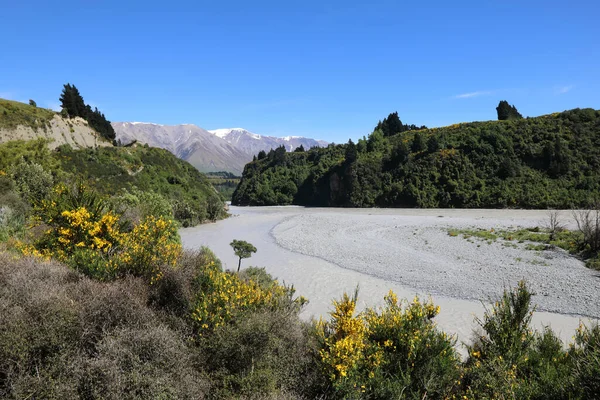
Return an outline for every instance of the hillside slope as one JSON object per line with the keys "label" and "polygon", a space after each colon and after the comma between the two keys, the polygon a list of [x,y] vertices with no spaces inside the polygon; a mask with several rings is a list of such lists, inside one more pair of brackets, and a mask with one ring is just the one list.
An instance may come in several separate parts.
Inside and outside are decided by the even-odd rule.
{"label": "hillside slope", "polygon": [[75,182],[82,179],[95,188],[99,193],[109,196],[120,196],[138,192],[159,195],[167,201],[175,218],[186,225],[194,225],[207,219],[213,220],[223,216],[224,202],[204,175],[187,162],[179,159],[166,150],[144,146],[120,147],[103,147],[83,149],[74,149],[66,144],[51,152],[42,138],[34,141],[12,141],[0,145],[0,176],[9,174],[12,168],[23,159],[29,163],[33,162],[39,164],[47,171],[52,173],[55,182]]}
{"label": "hillside slope", "polygon": [[68,144],[75,148],[82,148],[100,146],[113,146],[110,142],[106,141],[92,129],[83,118],[64,118],[51,110],[35,107],[15,101],[0,99],[0,144],[13,140],[31,140],[39,138],[46,139],[49,147],[53,149],[63,144]]}
{"label": "hillside slope", "polygon": [[506,121],[473,122],[432,129],[414,130],[388,136],[377,130],[357,144],[352,143],[296,153],[272,152],[266,158],[249,163],[245,168],[241,182],[233,196],[232,203],[236,205],[258,205],[291,204],[328,206],[379,207],[490,207],[557,208],[586,207],[600,199],[600,112],[592,109],[577,109],[540,117]]}

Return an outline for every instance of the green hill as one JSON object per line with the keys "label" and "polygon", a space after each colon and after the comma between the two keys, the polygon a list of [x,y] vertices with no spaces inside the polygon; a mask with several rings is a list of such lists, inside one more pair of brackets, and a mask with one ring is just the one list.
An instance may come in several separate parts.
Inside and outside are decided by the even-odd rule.
{"label": "green hill", "polygon": [[80,117],[69,118],[51,110],[10,100],[0,99],[0,143],[5,143],[14,140],[32,140],[40,138],[47,139],[47,146],[53,149],[63,144],[68,144],[76,148],[81,148],[101,146],[112,146],[112,142],[104,137],[87,121]]}
{"label": "green hill", "polygon": [[224,204],[221,198],[204,175],[187,162],[179,159],[166,150],[144,146],[120,147],[106,147],[75,149],[68,145],[62,145],[53,151],[48,148],[45,140],[40,139],[32,141],[12,141],[0,145],[0,175],[10,175],[18,163],[37,164],[52,174],[54,182],[72,182],[82,179],[90,183],[99,193],[108,196],[129,196],[129,201],[148,201],[148,199],[136,199],[134,193],[142,197],[152,194],[160,196],[158,201],[166,200],[175,218],[186,225],[195,224],[207,219],[213,220],[222,217]]}
{"label": "green hill", "polygon": [[403,126],[403,132],[387,136],[380,123],[373,133],[356,144],[332,145],[303,152],[286,153],[284,149],[272,150],[268,155],[246,165],[241,182],[233,196],[233,205],[279,205],[292,204],[318,206],[385,207],[488,207],[557,208],[588,207],[600,199],[600,112],[593,109],[575,109],[540,117],[500,121],[464,123],[441,128],[427,129]]}

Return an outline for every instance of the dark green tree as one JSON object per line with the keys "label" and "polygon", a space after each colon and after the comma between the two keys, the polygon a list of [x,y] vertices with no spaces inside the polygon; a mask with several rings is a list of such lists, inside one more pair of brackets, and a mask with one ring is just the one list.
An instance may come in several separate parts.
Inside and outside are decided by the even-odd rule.
{"label": "dark green tree", "polygon": [[436,152],[440,149],[440,145],[438,137],[435,135],[431,135],[427,141],[427,148],[428,152],[432,153]]}
{"label": "dark green tree", "polygon": [[86,120],[93,129],[103,137],[111,141],[114,141],[116,134],[111,124],[100,111],[96,108],[92,110],[91,106],[85,104],[84,100],[79,91],[74,85],[68,83],[64,85],[60,98],[62,109],[67,111],[69,118],[80,117]]}
{"label": "dark green tree", "polygon": [[234,251],[235,255],[239,257],[237,272],[241,271],[240,270],[241,264],[241,260],[245,258],[250,258],[252,254],[257,252],[256,247],[249,243],[245,241],[241,240],[233,240],[230,244]]}
{"label": "dark green tree", "polygon": [[409,125],[403,124],[399,117],[397,112],[393,112],[388,115],[383,121],[379,121],[377,125],[374,130],[380,130],[383,134],[384,137],[393,136],[393,135],[411,130],[423,129],[427,129],[426,126],[419,127],[413,124]]}
{"label": "dark green tree", "polygon": [[358,155],[357,148],[353,141],[352,142],[351,138],[346,146],[345,155],[345,162],[346,164],[350,164],[356,161]]}
{"label": "dark green tree", "polygon": [[258,160],[261,160],[267,157],[267,155],[265,151],[264,150],[260,150],[258,154]]}
{"label": "dark green tree", "polygon": [[85,119],[86,115],[86,107],[82,96],[77,88],[69,83],[64,85],[60,98],[62,108],[67,110],[70,118],[81,117]]}
{"label": "dark green tree", "polygon": [[305,152],[305,150],[302,144],[293,151],[295,152]]}
{"label": "dark green tree", "polygon": [[498,116],[498,120],[506,120],[523,119],[522,115],[519,113],[514,105],[511,106],[507,101],[503,100],[499,102],[498,108],[496,108]]}
{"label": "dark green tree", "polygon": [[31,99],[29,101],[29,105],[35,107],[37,107],[37,105],[35,101]]}
{"label": "dark green tree", "polygon": [[422,133],[417,131],[414,135],[414,137],[411,148],[411,151],[415,153],[423,151],[427,149],[427,144],[425,139]]}

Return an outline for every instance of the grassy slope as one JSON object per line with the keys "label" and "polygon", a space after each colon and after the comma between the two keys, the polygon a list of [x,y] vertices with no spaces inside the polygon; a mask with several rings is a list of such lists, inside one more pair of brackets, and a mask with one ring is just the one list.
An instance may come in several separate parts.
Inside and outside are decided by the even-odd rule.
{"label": "grassy slope", "polygon": [[52,110],[30,106],[30,105],[10,100],[0,99],[0,129],[3,128],[9,129],[14,128],[20,125],[30,127],[34,129],[45,128],[56,114]]}

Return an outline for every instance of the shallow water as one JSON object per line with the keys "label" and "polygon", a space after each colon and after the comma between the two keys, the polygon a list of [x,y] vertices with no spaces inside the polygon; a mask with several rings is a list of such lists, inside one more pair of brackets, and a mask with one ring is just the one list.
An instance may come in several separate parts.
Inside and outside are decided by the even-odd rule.
{"label": "shallow water", "polygon": [[[416,294],[425,299],[429,294],[395,281],[378,277],[366,270],[361,272],[339,266],[324,259],[291,251],[279,246],[272,234],[273,229],[281,224],[277,231],[281,235],[281,228],[286,226],[283,222],[300,215],[325,215],[343,220],[349,216],[359,216],[430,217],[438,217],[446,223],[454,218],[469,218],[474,221],[502,219],[507,224],[540,224],[546,217],[546,212],[526,210],[504,210],[368,209],[350,209],[290,207],[230,207],[231,218],[218,222],[180,230],[184,247],[192,249],[207,245],[222,261],[224,268],[236,270],[238,261],[229,244],[234,239],[245,240],[256,246],[258,250],[250,259],[242,260],[242,268],[250,265],[264,267],[271,274],[287,284],[293,284],[298,293],[309,299],[310,303],[301,314],[303,318],[326,316],[331,309],[331,301],[338,298],[345,292],[351,292],[359,286],[359,307],[374,306],[382,303],[384,295],[391,289],[401,297],[412,299]],[[459,342],[468,342],[475,326],[474,318],[483,316],[484,307],[481,302],[434,294],[432,297],[435,303],[441,306],[441,314],[434,320],[448,333],[457,334]],[[580,322],[580,317],[576,316],[544,312],[534,314],[534,323],[538,328],[549,324],[565,342],[569,340]],[[311,237],[313,246],[326,245],[331,237]],[[503,291],[500,286],[498,296]]]}

